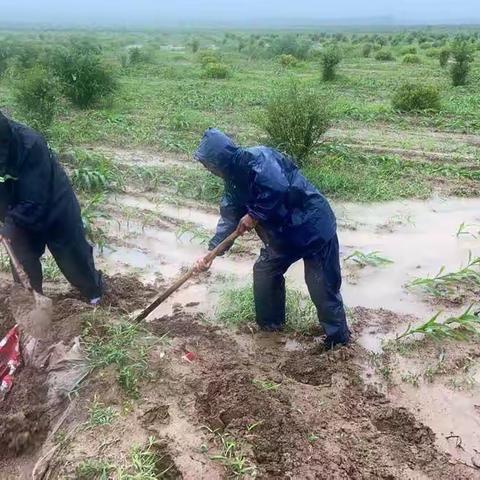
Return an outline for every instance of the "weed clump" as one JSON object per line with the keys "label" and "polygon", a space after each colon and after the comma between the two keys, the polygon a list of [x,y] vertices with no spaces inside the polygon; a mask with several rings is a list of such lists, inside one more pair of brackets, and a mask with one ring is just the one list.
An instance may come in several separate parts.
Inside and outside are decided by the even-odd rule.
{"label": "weed clump", "polygon": [[22,78],[17,81],[14,96],[17,107],[20,113],[31,126],[47,136],[55,116],[60,95],[58,82],[46,68],[42,66],[37,66],[23,73]]}
{"label": "weed clump", "polygon": [[441,107],[439,90],[435,86],[410,83],[405,83],[396,92],[392,100],[393,107],[398,110],[406,112],[419,111],[438,111]]}
{"label": "weed clump", "polygon": [[[255,322],[255,308],[253,290],[252,284],[248,286],[228,288],[221,292],[220,297],[215,315],[216,320],[229,326],[240,326]],[[310,333],[314,327],[318,325],[317,313],[314,305],[305,295],[296,290],[287,288],[286,299],[286,330],[306,335]]]}
{"label": "weed clump", "polygon": [[270,144],[292,156],[302,165],[316,146],[321,137],[327,130],[330,124],[330,115],[326,107],[326,102],[318,94],[295,83],[292,83],[286,86],[278,88],[269,99],[264,116],[259,121],[260,126],[267,133]]}

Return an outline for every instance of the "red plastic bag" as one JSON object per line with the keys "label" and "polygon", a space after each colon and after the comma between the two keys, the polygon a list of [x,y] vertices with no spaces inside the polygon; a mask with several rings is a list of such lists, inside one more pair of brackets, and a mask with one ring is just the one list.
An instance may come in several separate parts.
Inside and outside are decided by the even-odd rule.
{"label": "red plastic bag", "polygon": [[12,389],[14,373],[21,364],[20,346],[20,341],[18,327],[17,325],[12,328],[0,342],[0,400],[4,398],[7,393]]}

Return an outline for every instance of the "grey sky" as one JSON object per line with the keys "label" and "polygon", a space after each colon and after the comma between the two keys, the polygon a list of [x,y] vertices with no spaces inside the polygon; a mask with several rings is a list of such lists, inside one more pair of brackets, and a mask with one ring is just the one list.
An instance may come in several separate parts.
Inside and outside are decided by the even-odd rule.
{"label": "grey sky", "polygon": [[100,24],[142,24],[151,25],[169,23],[193,24],[198,23],[241,23],[269,21],[309,21],[313,23],[320,21],[365,19],[373,17],[389,18],[397,22],[434,23],[478,22],[480,18],[480,0],[294,0],[0,0],[0,22],[38,22]]}

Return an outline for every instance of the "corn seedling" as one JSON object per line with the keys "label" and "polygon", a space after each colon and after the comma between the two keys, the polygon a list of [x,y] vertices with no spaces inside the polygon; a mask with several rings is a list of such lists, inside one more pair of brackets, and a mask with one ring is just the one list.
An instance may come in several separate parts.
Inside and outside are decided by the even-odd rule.
{"label": "corn seedling", "polygon": [[480,317],[473,312],[473,306],[470,306],[464,313],[457,317],[453,316],[448,318],[442,322],[439,319],[442,312],[437,313],[429,320],[423,324],[417,327],[409,326],[405,332],[396,338],[397,341],[416,334],[421,334],[436,340],[452,339],[457,340],[467,340],[480,335]]}
{"label": "corn seedling", "polygon": [[480,234],[480,225],[476,224],[468,224],[464,222],[462,222],[462,223],[459,227],[456,233],[456,237],[459,238],[462,236],[471,236],[476,239]]}
{"label": "corn seedling", "polygon": [[435,277],[429,278],[418,278],[407,284],[407,288],[420,288],[430,295],[437,297],[449,298],[460,292],[473,290],[477,292],[480,287],[480,257],[472,257],[471,251],[466,266],[455,272],[445,273],[445,267],[443,266]]}
{"label": "corn seedling", "polygon": [[102,227],[98,225],[98,221],[101,219],[105,220],[110,218],[110,216],[99,209],[100,205],[104,203],[105,199],[104,194],[97,194],[92,198],[85,202],[82,208],[82,220],[87,238],[102,251],[106,244],[107,237],[106,233]]}
{"label": "corn seedling", "polygon": [[378,251],[373,251],[368,253],[364,253],[360,251],[356,251],[344,259],[345,263],[350,260],[354,262],[362,268],[368,266],[378,267],[387,265],[393,263],[393,261],[387,258],[380,256]]}
{"label": "corn seedling", "polygon": [[182,224],[178,227],[176,231],[176,235],[177,239],[187,238],[191,243],[198,243],[201,245],[205,245],[210,241],[211,235],[208,231],[191,223],[187,222]]}
{"label": "corn seedling", "polygon": [[265,422],[262,420],[255,422],[251,424],[246,427],[247,432],[251,432],[255,429],[263,424]]}

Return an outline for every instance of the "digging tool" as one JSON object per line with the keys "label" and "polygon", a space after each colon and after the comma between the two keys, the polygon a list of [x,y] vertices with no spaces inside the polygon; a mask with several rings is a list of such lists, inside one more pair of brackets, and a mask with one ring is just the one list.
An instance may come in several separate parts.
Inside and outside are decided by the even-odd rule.
{"label": "digging tool", "polygon": [[8,240],[2,237],[1,242],[5,249],[11,261],[12,268],[16,273],[21,285],[29,294],[33,296],[34,305],[30,305],[31,302],[23,302],[19,295],[15,296],[12,300],[16,311],[11,313],[13,313],[16,321],[23,330],[35,339],[43,338],[48,335],[51,321],[52,311],[52,301],[32,288],[30,281],[22,266],[18,260]]}
{"label": "digging tool", "polygon": [[[161,304],[183,285],[188,280],[197,273],[195,267],[191,267],[187,272],[182,275],[164,292],[160,295],[146,308],[134,319],[137,323],[143,320]],[[236,230],[224,240],[219,245],[209,252],[209,254],[204,258],[209,262],[213,261],[218,256],[225,252],[235,241],[241,234]]]}

